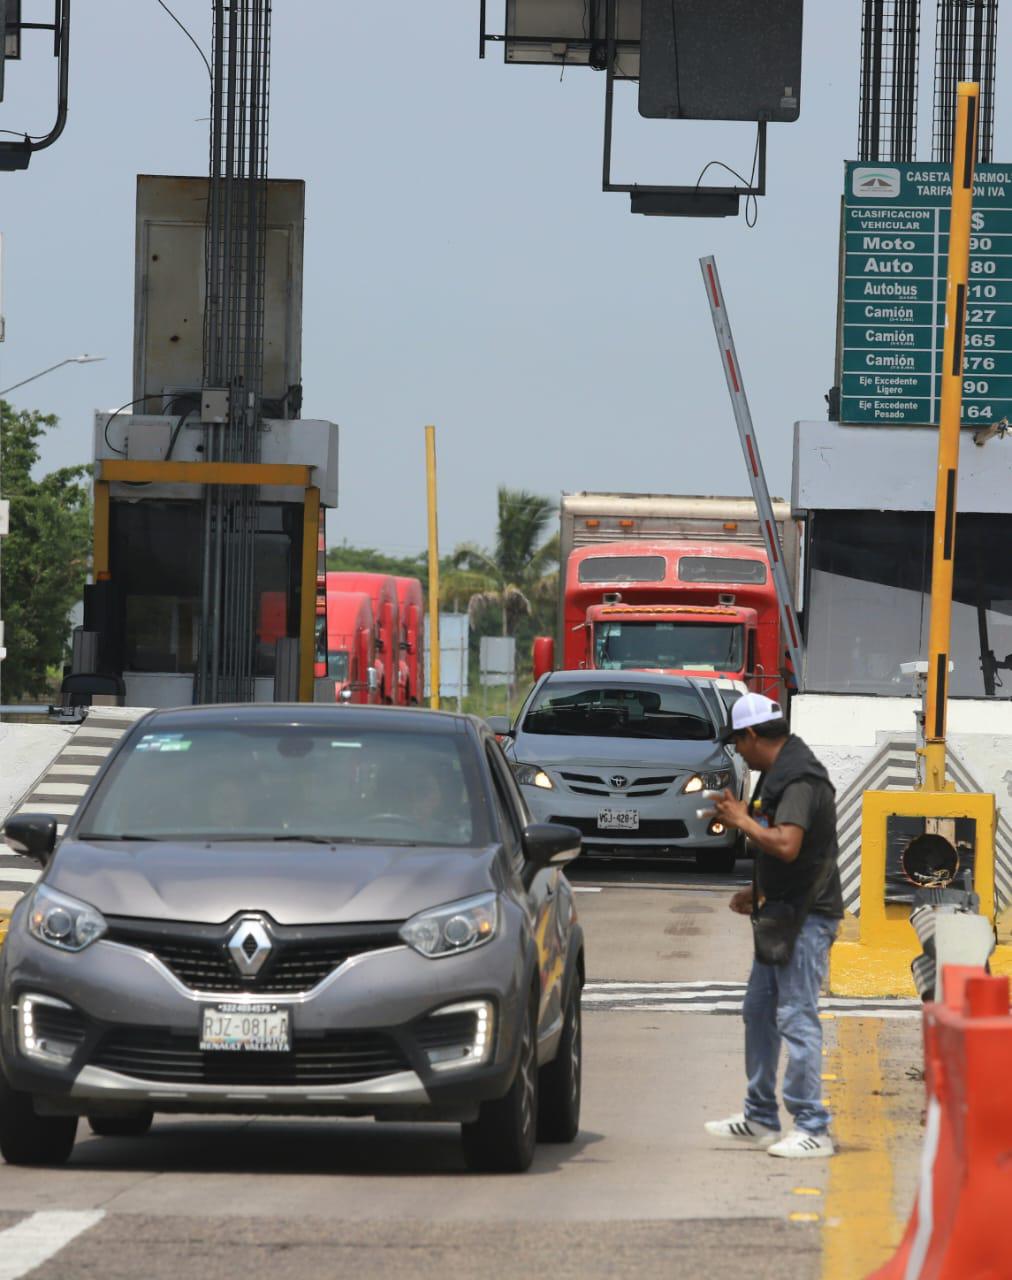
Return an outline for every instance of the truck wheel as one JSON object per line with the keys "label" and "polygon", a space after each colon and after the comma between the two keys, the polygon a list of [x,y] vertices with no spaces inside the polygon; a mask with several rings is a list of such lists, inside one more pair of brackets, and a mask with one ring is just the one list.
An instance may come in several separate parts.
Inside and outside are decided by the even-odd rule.
{"label": "truck wheel", "polygon": [[78,1121],[77,1116],[40,1116],[35,1113],[30,1095],[13,1090],[0,1075],[0,1153],[9,1165],[54,1166],[64,1164],[70,1156],[75,1140]]}
{"label": "truck wheel", "polygon": [[147,1110],[141,1112],[120,1116],[106,1116],[100,1115],[88,1116],[89,1125],[94,1133],[99,1136],[116,1137],[140,1137],[148,1132],[153,1122],[153,1111]]}
{"label": "truck wheel", "polygon": [[582,1079],[582,1054],[581,983],[578,979],[573,985],[567,1006],[556,1058],[539,1071],[539,1089],[537,1139],[549,1143],[571,1143],[579,1132]]}
{"label": "truck wheel", "polygon": [[477,1120],[461,1126],[462,1145],[466,1164],[470,1170],[477,1172],[525,1172],[532,1162],[536,1145],[538,1105],[537,1030],[537,1002],[533,997],[524,1022],[517,1072],[509,1089],[502,1098],[481,1103]]}

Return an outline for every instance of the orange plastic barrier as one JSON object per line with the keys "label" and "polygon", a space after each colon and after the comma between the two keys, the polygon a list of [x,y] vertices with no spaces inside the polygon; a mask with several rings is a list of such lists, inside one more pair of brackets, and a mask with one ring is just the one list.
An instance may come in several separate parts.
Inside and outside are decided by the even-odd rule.
{"label": "orange plastic barrier", "polygon": [[1012,1280],[1012,1020],[1008,977],[992,977],[978,967],[946,966],[943,976],[944,1001],[924,1006],[924,1044],[927,1108],[919,1191],[903,1242],[892,1260],[867,1280]]}

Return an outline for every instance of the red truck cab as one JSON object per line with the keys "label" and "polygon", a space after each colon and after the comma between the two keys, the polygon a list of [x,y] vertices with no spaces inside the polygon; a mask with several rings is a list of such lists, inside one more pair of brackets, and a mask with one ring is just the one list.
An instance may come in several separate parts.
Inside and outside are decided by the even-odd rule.
{"label": "red truck cab", "polygon": [[326,598],[326,674],[317,686],[317,700],[348,702],[356,704],[366,704],[379,702],[378,680],[371,673],[375,667],[375,629],[371,598],[364,592],[330,590]]}
{"label": "red truck cab", "polygon": [[[569,556],[565,571],[562,668],[567,669],[660,670],[706,678],[728,678],[746,683],[750,689],[778,698],[783,694],[779,615],[774,585],[765,550],[745,543],[701,542],[618,542],[577,548]],[[550,667],[551,645],[541,640],[535,652],[535,677]]]}
{"label": "red truck cab", "polygon": [[378,573],[341,571],[326,574],[328,597],[332,591],[353,592],[364,592],[370,597],[375,623],[375,666],[379,682],[379,701],[392,704],[397,703],[400,696],[399,666],[401,634],[396,581],[392,576]]}
{"label": "red truck cab", "polygon": [[425,619],[422,585],[418,578],[396,577],[402,640],[402,670],[404,678],[403,701],[405,705],[416,705],[421,703],[424,694],[422,665],[423,659]]}

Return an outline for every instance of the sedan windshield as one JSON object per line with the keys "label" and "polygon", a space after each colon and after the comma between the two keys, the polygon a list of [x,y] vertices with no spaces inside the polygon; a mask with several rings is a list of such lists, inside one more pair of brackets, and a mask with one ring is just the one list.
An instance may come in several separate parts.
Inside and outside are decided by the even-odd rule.
{"label": "sedan windshield", "polygon": [[702,699],[695,689],[682,685],[621,685],[581,687],[567,683],[555,685],[549,682],[544,685],[527,711],[522,726],[524,733],[599,737],[698,740],[714,739],[717,731]]}
{"label": "sedan windshield", "polygon": [[595,626],[595,665],[598,669],[610,670],[654,668],[687,671],[741,671],[743,659],[743,629],[742,625],[657,622],[632,622],[602,621]]}
{"label": "sedan windshield", "polygon": [[460,735],[368,729],[352,731],[283,724],[243,727],[189,726],[179,731],[149,731],[121,751],[81,819],[78,838],[115,839],[241,840],[338,842],[467,846],[487,842],[487,829],[479,770]]}

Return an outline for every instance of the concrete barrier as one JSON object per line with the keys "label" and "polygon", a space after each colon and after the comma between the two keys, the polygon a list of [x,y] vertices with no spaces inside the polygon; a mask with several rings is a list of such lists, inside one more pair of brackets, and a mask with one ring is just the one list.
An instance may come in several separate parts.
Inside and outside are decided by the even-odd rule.
{"label": "concrete barrier", "polygon": [[976,967],[946,966],[943,972],[944,1001],[926,1005],[924,1015],[924,1047],[927,1106],[919,1190],[904,1239],[891,1261],[870,1275],[867,1280],[1012,1280],[1012,1248],[1007,1219],[1012,1203],[1012,1111],[1008,1099],[1008,1083],[1012,1073],[1012,1017],[1009,1010],[1009,977],[993,977]]}

